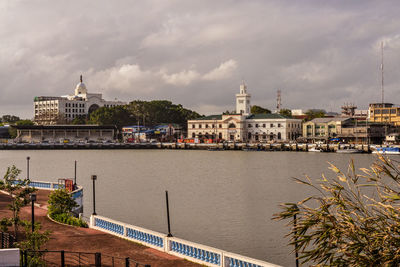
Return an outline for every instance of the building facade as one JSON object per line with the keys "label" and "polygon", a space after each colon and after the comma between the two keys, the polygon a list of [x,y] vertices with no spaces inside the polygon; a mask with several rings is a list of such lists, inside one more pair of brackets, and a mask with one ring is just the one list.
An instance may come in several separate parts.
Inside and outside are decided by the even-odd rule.
{"label": "building facade", "polygon": [[389,103],[371,103],[369,106],[369,121],[372,122],[382,123],[387,124],[391,124],[395,126],[400,126],[400,107],[395,107],[393,104]]}
{"label": "building facade", "polygon": [[352,118],[344,117],[336,117],[332,118],[316,118],[310,121],[303,123],[303,137],[309,140],[324,140],[336,137],[341,131],[342,124],[346,121],[350,121]]}
{"label": "building facade", "polygon": [[34,120],[36,124],[43,125],[61,124],[72,120],[79,117],[87,116],[100,107],[111,107],[120,105],[124,105],[127,103],[120,101],[107,101],[102,98],[102,94],[98,93],[88,93],[86,86],[83,82],[81,75],[80,80],[75,89],[73,95],[69,95],[57,97],[49,96],[40,96],[34,98]]}
{"label": "building facade", "polygon": [[218,141],[255,142],[280,141],[285,141],[294,140],[301,135],[301,120],[289,118],[279,114],[251,114],[250,94],[248,94],[246,85],[242,83],[239,89],[239,94],[236,94],[236,114],[232,114],[212,115],[197,119],[188,121],[188,138],[200,139],[212,139]]}

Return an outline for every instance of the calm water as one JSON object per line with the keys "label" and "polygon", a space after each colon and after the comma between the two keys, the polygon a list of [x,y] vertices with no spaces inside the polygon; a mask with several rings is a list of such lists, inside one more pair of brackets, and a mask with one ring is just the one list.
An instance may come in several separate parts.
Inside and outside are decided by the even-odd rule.
{"label": "calm water", "polygon": [[87,217],[92,213],[92,188],[90,175],[97,174],[98,178],[96,185],[96,210],[97,214],[164,233],[167,232],[165,201],[165,190],[169,190],[172,234],[177,237],[286,266],[294,266],[294,256],[289,252],[293,249],[287,246],[285,222],[271,221],[272,215],[280,210],[278,205],[283,202],[302,200],[307,194],[306,188],[293,182],[290,177],[302,177],[305,173],[314,178],[319,178],[322,172],[329,174],[327,161],[345,169],[350,158],[354,158],[358,167],[368,167],[376,158],[372,155],[347,155],[330,153],[280,152],[205,151],[141,150],[109,150],[41,151],[0,151],[0,170],[5,172],[7,166],[14,164],[23,171],[21,175],[26,175],[26,156],[30,156],[30,175],[33,180],[55,181],[59,178],[74,178],[74,160],[78,160],[78,184],[85,186],[84,212]]}

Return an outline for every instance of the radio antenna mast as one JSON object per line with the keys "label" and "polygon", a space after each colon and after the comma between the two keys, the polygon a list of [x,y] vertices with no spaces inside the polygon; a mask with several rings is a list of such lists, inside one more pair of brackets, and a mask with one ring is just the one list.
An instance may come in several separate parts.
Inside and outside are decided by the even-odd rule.
{"label": "radio antenna mast", "polygon": [[381,97],[382,107],[383,109],[384,97],[384,61],[383,40],[381,43]]}

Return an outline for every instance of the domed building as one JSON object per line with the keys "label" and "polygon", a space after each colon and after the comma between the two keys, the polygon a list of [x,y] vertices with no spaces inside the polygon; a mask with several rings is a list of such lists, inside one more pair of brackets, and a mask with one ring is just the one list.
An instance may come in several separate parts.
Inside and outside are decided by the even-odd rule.
{"label": "domed building", "polygon": [[107,101],[103,99],[101,93],[88,93],[87,87],[83,82],[83,78],[81,74],[80,81],[76,86],[73,95],[66,95],[58,97],[50,96],[40,96],[34,98],[34,120],[36,124],[43,125],[63,124],[76,118],[83,117],[87,117],[92,112],[101,107],[112,107],[121,105],[125,105],[128,103],[121,101]]}

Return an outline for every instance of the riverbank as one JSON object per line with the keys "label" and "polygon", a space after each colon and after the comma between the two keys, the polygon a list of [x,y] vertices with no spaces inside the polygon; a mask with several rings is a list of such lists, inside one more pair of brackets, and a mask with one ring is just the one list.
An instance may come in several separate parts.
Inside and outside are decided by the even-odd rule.
{"label": "riverbank", "polygon": [[[75,251],[93,253],[99,252],[105,255],[111,255],[115,257],[129,258],[144,264],[149,264],[152,266],[163,266],[167,267],[178,266],[183,266],[194,267],[199,265],[151,248],[146,247],[136,243],[93,229],[67,226],[56,223],[47,218],[46,213],[47,197],[50,191],[42,190],[38,190],[38,203],[41,207],[35,207],[35,221],[40,222],[43,230],[51,230],[51,238],[43,249],[54,251],[58,250]],[[7,207],[11,199],[6,195],[0,192],[0,218],[10,217],[11,212]],[[21,209],[21,218],[25,220],[30,220],[31,212],[31,207],[27,206]]]}
{"label": "riverbank", "polygon": [[361,144],[354,145],[344,144],[318,144],[320,145],[304,143],[253,143],[213,143],[209,144],[203,143],[198,144],[190,143],[120,143],[115,143],[34,143],[0,143],[0,150],[59,150],[66,149],[73,150],[96,149],[177,149],[200,150],[212,150],[216,151],[221,150],[234,150],[257,151],[300,151],[307,152],[312,148],[316,148],[320,149],[324,152],[335,152],[339,149],[351,147],[364,151],[366,153],[371,153],[374,146]]}

